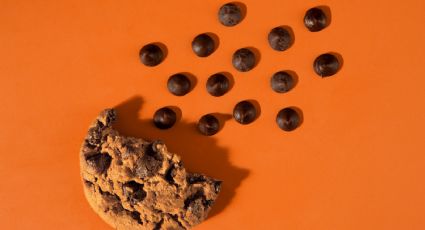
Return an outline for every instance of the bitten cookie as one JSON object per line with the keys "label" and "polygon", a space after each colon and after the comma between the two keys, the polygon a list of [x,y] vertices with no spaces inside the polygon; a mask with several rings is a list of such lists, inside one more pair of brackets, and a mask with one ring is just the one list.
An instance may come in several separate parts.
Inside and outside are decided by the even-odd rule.
{"label": "bitten cookie", "polygon": [[215,201],[221,188],[221,181],[210,178],[200,174],[186,172],[178,155],[168,152],[164,143],[158,140],[151,142],[138,138],[122,136],[111,127],[116,118],[116,112],[112,109],[107,109],[100,114],[90,127],[80,152],[80,165],[85,195],[91,206],[106,222],[117,229],[123,230],[132,229],[188,229],[198,224],[204,220]]}

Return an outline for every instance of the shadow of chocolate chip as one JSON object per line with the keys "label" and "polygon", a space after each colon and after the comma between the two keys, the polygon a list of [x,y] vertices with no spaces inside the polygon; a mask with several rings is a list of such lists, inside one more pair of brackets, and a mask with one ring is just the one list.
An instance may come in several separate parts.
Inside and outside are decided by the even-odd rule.
{"label": "shadow of chocolate chip", "polygon": [[176,122],[179,122],[181,120],[182,116],[182,112],[180,108],[176,106],[172,105],[167,106],[165,107],[168,108],[172,110],[176,115]]}

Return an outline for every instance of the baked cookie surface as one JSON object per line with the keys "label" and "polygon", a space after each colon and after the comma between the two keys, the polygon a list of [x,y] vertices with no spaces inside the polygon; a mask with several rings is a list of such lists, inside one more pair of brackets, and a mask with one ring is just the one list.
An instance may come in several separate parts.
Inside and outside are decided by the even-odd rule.
{"label": "baked cookie surface", "polygon": [[103,111],[91,125],[80,151],[80,166],[85,195],[91,206],[106,222],[117,229],[188,229],[200,223],[206,218],[220,191],[222,182],[200,174],[186,172],[179,155],[168,152],[164,143],[158,140],[151,142],[138,138],[121,136],[117,131],[112,128],[112,124],[116,119],[116,112],[112,108]]}

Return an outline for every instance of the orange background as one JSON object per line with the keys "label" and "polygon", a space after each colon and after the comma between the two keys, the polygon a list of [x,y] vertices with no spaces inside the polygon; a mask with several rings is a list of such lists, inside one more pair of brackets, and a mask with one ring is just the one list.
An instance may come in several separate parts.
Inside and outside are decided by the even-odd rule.
{"label": "orange background", "polygon": [[[328,0],[314,1],[300,0],[246,1],[247,15],[244,21],[235,27],[224,27],[217,20],[217,9],[227,1],[151,1],[144,0],[114,1],[0,0],[0,119],[3,124],[0,130],[0,229],[105,229],[109,228],[90,208],[84,197],[79,174],[78,151],[89,124],[102,109],[118,105],[121,116],[117,126],[123,134],[165,139],[170,150],[181,154],[188,170],[201,172],[225,180],[222,193],[208,220],[197,229],[425,229],[425,147],[423,133],[425,129],[425,27],[425,0],[392,1]],[[229,114],[237,102],[245,99],[257,100],[261,107],[261,116],[253,123],[244,127],[231,119],[226,121],[222,130],[212,138],[198,135],[193,124],[205,113]],[[313,59],[324,52],[337,52],[344,57],[344,66],[336,76],[321,79],[312,70]],[[302,25],[305,10],[318,5],[328,5],[332,12],[332,24],[322,32],[311,33]],[[261,52],[261,59],[257,67],[246,73],[237,72],[231,65],[231,55],[237,48],[254,46]],[[271,28],[281,25],[290,25],[295,33],[295,44],[286,52],[277,52],[269,48],[266,37]],[[149,121],[156,109],[169,105],[178,106],[182,111],[182,120],[169,131],[156,130]],[[166,91],[166,82],[169,76],[178,72],[189,72],[197,77],[197,86],[185,97],[175,97]],[[168,48],[168,56],[159,67],[149,68],[139,63],[138,52],[142,46],[151,42],[163,42]],[[222,71],[232,72],[235,83],[230,92],[221,98],[212,97],[204,90],[207,76]],[[304,112],[304,123],[294,132],[283,132],[276,126],[275,117],[278,111],[286,106],[296,106]],[[196,35],[205,32],[213,32],[221,38],[218,50],[208,58],[199,58],[192,53],[190,43]],[[287,94],[274,94],[269,85],[270,76],[278,70],[294,70],[299,78],[297,86]]]}

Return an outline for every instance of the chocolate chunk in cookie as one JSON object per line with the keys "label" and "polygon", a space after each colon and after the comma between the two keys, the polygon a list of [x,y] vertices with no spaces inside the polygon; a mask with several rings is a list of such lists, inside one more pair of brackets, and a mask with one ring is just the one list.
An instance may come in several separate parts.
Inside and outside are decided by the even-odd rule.
{"label": "chocolate chunk in cookie", "polygon": [[130,203],[131,205],[135,205],[137,202],[144,201],[142,200],[146,197],[146,193],[143,189],[143,184],[140,184],[134,181],[132,181],[125,183],[123,186],[123,192],[127,199]]}
{"label": "chocolate chunk in cookie", "polygon": [[163,156],[159,153],[154,150],[155,149],[152,144],[149,144],[145,150],[145,152],[142,157],[137,160],[135,171],[137,176],[141,178],[150,177],[151,177],[157,173],[158,171],[162,166],[163,160]]}
{"label": "chocolate chunk in cookie", "polygon": [[85,158],[86,161],[88,166],[92,168],[96,173],[101,174],[103,173],[109,168],[111,161],[112,158],[106,153],[96,153],[92,155],[87,155]]}

